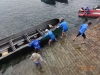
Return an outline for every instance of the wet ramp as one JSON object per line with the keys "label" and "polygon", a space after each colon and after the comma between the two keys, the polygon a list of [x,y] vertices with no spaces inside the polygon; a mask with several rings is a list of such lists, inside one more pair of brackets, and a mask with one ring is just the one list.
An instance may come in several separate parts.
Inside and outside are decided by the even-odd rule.
{"label": "wet ramp", "polygon": [[46,47],[42,48],[41,53],[42,57],[48,62],[46,64],[42,64],[44,72],[41,72],[36,69],[34,64],[32,60],[29,59],[29,58],[31,54],[30,54],[23,60],[17,64],[9,67],[8,68],[4,73],[3,75],[100,75],[100,33],[99,35],[100,29],[100,25],[96,25],[92,27],[92,25],[86,32],[87,37],[86,42],[86,44],[82,44],[81,41],[82,43],[82,37],[78,37],[75,41],[72,41],[72,40],[75,35],[76,34],[70,33],[69,32],[70,36],[63,37],[65,38],[63,39],[58,39],[58,41],[54,43],[51,43],[53,44],[49,47]]}

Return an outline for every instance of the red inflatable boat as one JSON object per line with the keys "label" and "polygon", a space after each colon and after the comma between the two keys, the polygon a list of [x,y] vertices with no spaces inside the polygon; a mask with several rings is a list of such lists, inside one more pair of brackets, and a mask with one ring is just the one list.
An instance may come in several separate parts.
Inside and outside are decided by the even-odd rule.
{"label": "red inflatable boat", "polygon": [[90,10],[90,14],[86,14],[86,11],[82,12],[79,12],[78,15],[80,17],[91,17],[96,18],[100,17],[100,10]]}

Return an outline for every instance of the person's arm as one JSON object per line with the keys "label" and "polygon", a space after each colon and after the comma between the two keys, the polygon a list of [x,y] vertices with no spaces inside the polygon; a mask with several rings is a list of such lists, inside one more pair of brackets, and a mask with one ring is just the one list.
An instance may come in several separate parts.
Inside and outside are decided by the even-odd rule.
{"label": "person's arm", "polygon": [[48,37],[48,33],[46,33],[42,38],[42,39],[46,37],[47,35]]}
{"label": "person's arm", "polygon": [[45,59],[44,61],[43,59],[40,54],[40,61],[46,63]]}
{"label": "person's arm", "polygon": [[30,59],[33,60],[33,55],[31,55]]}
{"label": "person's arm", "polygon": [[57,28],[61,27],[61,25],[60,23],[57,27]]}
{"label": "person's arm", "polygon": [[84,9],[87,10],[87,7]]}
{"label": "person's arm", "polygon": [[39,44],[40,44],[40,40],[38,39],[37,39]]}
{"label": "person's arm", "polygon": [[87,12],[90,13],[90,9],[89,8]]}
{"label": "person's arm", "polygon": [[79,29],[81,29],[83,25],[81,25]]}
{"label": "person's arm", "polygon": [[29,47],[32,47],[33,43],[31,43],[33,42],[29,43]]}

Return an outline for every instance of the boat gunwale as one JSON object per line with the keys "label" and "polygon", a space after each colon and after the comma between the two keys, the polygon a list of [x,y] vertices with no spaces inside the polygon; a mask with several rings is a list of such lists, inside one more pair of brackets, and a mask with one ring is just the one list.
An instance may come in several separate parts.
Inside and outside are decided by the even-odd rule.
{"label": "boat gunwale", "polygon": [[[19,41],[19,42],[16,43],[14,42],[14,46],[20,42],[25,41],[25,40],[23,36],[24,36],[24,34],[27,34],[29,38],[30,37],[31,38],[31,36],[33,36],[36,32],[37,29],[42,28],[43,31],[45,29],[47,28],[48,24],[50,24],[50,23],[55,23],[58,24],[60,22],[60,19],[59,18],[52,19],[45,22],[44,22],[36,26],[34,26],[30,28],[28,28],[20,32],[16,33],[10,36],[6,37],[0,40],[0,48],[2,46],[5,44],[8,43],[8,45],[6,47],[5,50],[2,49],[2,51],[0,50],[0,55],[2,52],[6,51],[7,49],[10,48],[9,42],[11,40],[15,41],[15,40],[20,38],[20,40],[22,40],[22,41],[16,40]],[[8,57],[9,55],[12,55],[13,53],[15,53],[19,51],[22,49],[28,47],[29,46],[23,45],[17,48],[17,49],[10,52],[7,55],[4,56],[0,56],[0,62],[3,58]],[[5,43],[1,43],[1,41]],[[41,25],[42,25],[42,26]],[[16,37],[17,36],[17,37]],[[16,38],[15,37],[16,37]]]}
{"label": "boat gunwale", "polygon": [[[2,41],[6,40],[6,42],[10,42],[8,41],[11,40],[12,38],[12,40],[19,37],[23,37],[24,34],[30,35],[32,32],[32,34],[36,33],[36,29],[39,29],[40,27],[40,26],[44,28],[44,26],[46,26],[48,25],[43,25],[44,24],[54,20],[57,20],[57,18],[53,19],[52,19],[48,21],[47,21],[35,26],[33,26],[22,31],[9,36],[2,39],[0,39],[0,45],[2,45]],[[43,26],[41,26],[42,24]],[[16,38],[16,36],[17,36],[17,37]]]}

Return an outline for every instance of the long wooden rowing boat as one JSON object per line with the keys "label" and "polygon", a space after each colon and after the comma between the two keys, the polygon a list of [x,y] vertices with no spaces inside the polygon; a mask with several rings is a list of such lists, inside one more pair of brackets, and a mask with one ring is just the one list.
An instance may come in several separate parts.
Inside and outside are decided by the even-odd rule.
{"label": "long wooden rowing boat", "polygon": [[[54,19],[44,22],[40,24],[27,29],[20,32],[12,35],[8,37],[4,38],[0,40],[0,63],[2,63],[7,62],[7,61],[19,56],[22,54],[27,53],[33,50],[34,49],[32,49],[25,45],[31,42],[34,36],[35,37],[39,38],[42,37],[44,34],[44,30],[46,29],[50,29],[49,24],[51,24],[53,26],[58,25],[60,21],[60,19],[58,18],[55,19]],[[53,31],[53,32],[56,37],[61,33],[62,29],[63,28],[55,28]],[[46,43],[47,45],[47,42],[49,38],[48,35],[46,38],[40,39],[41,43],[40,44],[42,48]]]}

